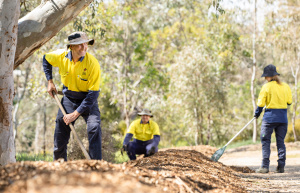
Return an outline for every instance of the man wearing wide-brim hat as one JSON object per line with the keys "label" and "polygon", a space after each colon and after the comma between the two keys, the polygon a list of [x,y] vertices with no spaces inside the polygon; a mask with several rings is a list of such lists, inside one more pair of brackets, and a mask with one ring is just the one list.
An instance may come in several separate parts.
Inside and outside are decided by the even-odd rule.
{"label": "man wearing wide-brim hat", "polygon": [[52,71],[52,67],[58,67],[63,87],[63,93],[64,95],[61,102],[67,114],[65,117],[59,109],[56,120],[56,126],[54,136],[54,160],[61,158],[67,159],[67,146],[70,136],[70,131],[69,124],[74,124],[78,117],[81,115],[87,123],[87,129],[89,144],[89,152],[91,159],[102,160],[101,143],[100,111],[99,111],[97,99],[99,95],[100,79],[101,72],[99,63],[96,58],[87,52],[88,45],[94,45],[94,40],[88,38],[86,33],[82,32],[74,32],[68,36],[67,50],[62,49],[47,53],[43,56],[43,64],[44,70],[48,83],[48,93],[53,97],[52,91],[57,92],[56,88],[53,82]]}
{"label": "man wearing wide-brim hat", "polygon": [[[141,116],[141,119],[138,119],[132,122],[129,128],[123,143],[123,148],[121,149],[126,151],[131,161],[132,160],[136,160],[136,155],[139,154],[143,154],[146,156],[144,157],[150,156],[157,152],[158,152],[158,146],[160,139],[160,133],[158,124],[149,118],[153,117],[150,110],[146,109],[145,109],[141,112],[137,114]],[[133,140],[131,143],[130,141],[133,136]]]}

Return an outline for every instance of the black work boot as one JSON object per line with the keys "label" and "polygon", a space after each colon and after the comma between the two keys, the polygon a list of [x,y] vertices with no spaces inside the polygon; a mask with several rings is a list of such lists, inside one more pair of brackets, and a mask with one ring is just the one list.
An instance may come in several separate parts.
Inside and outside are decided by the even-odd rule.
{"label": "black work boot", "polygon": [[148,157],[154,155],[155,151],[155,147],[153,145],[147,153],[145,157]]}
{"label": "black work boot", "polygon": [[261,167],[254,172],[259,173],[268,173],[269,171],[269,169],[267,168]]}
{"label": "black work boot", "polygon": [[284,173],[284,167],[281,167],[277,166],[275,173]]}

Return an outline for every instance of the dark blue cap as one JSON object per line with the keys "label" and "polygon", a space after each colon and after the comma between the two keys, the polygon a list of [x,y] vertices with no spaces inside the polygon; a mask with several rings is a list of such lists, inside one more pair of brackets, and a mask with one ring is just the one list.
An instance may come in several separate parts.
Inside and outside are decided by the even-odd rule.
{"label": "dark blue cap", "polygon": [[270,64],[269,65],[265,67],[263,73],[261,77],[272,77],[276,75],[281,75],[276,71],[276,67],[274,65]]}

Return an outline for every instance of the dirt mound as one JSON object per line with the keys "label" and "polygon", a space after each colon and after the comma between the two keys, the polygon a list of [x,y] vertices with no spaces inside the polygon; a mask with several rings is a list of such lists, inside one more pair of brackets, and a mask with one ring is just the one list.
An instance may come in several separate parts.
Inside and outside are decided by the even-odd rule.
{"label": "dirt mound", "polygon": [[205,156],[210,157],[217,151],[217,148],[207,145],[199,145],[197,146],[188,146],[176,147],[160,149],[160,151],[163,151],[171,149],[188,150],[193,150],[203,153]]}
{"label": "dirt mound", "polygon": [[113,164],[103,161],[98,161],[94,160],[90,161],[86,160],[81,160],[79,161],[73,161],[65,162],[61,161],[51,162],[21,162],[1,167],[0,176],[0,191],[7,193],[21,193],[25,192],[40,193],[75,192],[86,193],[84,192],[90,193],[90,191],[97,190],[97,192],[123,192],[157,192],[156,189],[152,189],[148,186],[143,184],[136,178],[123,172],[122,165]]}
{"label": "dirt mound", "polygon": [[235,171],[243,173],[255,173],[255,171],[246,166],[242,167],[230,166],[229,167]]}
{"label": "dirt mound", "polygon": [[14,164],[10,164],[4,167],[0,167],[0,192],[11,193],[19,193],[28,192],[32,193],[81,192],[90,192],[94,190],[97,192],[120,192],[124,193],[128,192],[132,193],[137,192],[215,192],[246,192],[245,188],[246,182],[241,179],[238,172],[242,170],[233,169],[218,162],[213,162],[206,156],[200,152],[193,150],[187,150],[172,149],[161,151],[153,156],[121,164],[113,164],[103,161],[89,161],[85,160],[64,162],[63,161],[49,162],[19,162]]}
{"label": "dirt mound", "polygon": [[[163,184],[170,184],[169,187],[175,182],[175,184],[177,183],[176,179],[180,179],[184,184],[182,188],[187,188],[188,187],[194,192],[202,192],[206,191],[210,192],[245,192],[245,190],[242,186],[243,183],[237,175],[233,169],[218,162],[213,162],[206,156],[201,153],[194,150],[173,150],[172,149],[168,150],[159,152],[153,156],[148,158],[141,159],[133,162],[128,162],[127,165],[133,166],[141,170],[150,171],[148,170],[156,171],[162,176],[164,177]],[[172,192],[180,192],[178,187],[174,186],[170,188]]]}

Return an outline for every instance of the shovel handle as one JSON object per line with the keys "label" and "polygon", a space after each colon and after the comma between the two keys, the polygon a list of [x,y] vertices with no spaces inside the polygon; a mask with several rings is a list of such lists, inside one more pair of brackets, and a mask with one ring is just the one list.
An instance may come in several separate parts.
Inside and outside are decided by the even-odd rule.
{"label": "shovel handle", "polygon": [[[86,159],[91,160],[91,159],[85,148],[82,143],[78,136],[74,127],[72,123],[69,124],[69,125],[75,137],[75,138],[79,145],[86,158]],[[56,93],[54,92],[56,91],[52,91],[52,93],[57,103],[57,104],[65,117],[66,113]]]}

